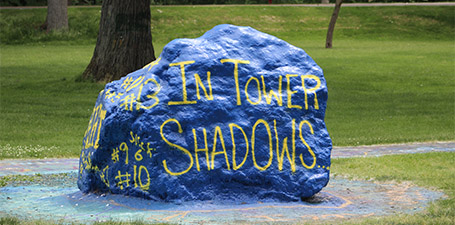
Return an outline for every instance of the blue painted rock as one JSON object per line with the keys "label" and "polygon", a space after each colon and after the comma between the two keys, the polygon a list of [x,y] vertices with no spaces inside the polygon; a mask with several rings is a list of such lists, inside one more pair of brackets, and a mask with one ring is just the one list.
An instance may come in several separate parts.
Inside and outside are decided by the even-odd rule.
{"label": "blue painted rock", "polygon": [[84,138],[80,160],[79,188],[84,192],[107,192],[167,201],[207,200],[212,199],[296,201],[319,192],[329,182],[330,158],[332,144],[324,122],[327,97],[326,83],[321,68],[301,49],[293,46],[282,40],[251,28],[220,24],[197,39],[177,39],[166,45],[158,59],[143,68],[131,73],[119,80],[109,83],[99,95]]}

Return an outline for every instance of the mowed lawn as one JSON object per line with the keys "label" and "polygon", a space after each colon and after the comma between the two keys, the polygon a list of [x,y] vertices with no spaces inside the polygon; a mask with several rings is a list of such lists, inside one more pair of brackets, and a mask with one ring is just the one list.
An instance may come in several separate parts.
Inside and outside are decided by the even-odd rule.
{"label": "mowed lawn", "polygon": [[[329,95],[326,123],[334,145],[358,145],[455,140],[455,7],[343,7],[335,29],[333,49],[324,49],[325,35],[333,8],[246,6],[200,7],[186,6],[182,7],[152,7],[152,32],[157,57],[166,43],[176,38],[196,38],[217,24],[227,23],[251,27],[276,36],[305,50],[322,68],[328,83]],[[46,9],[10,10],[0,10],[0,159],[13,158],[78,157],[84,133],[97,96],[104,84],[75,82],[90,61],[96,40],[100,8],[69,8],[70,31],[66,33],[53,33],[47,34],[36,29],[46,18]],[[331,173],[351,177],[384,181],[410,181],[419,185],[444,191],[449,198],[434,203],[426,212],[410,216],[406,215],[347,222],[351,223],[388,224],[453,224],[455,220],[455,153],[433,153],[426,154],[333,160]]]}
{"label": "mowed lawn", "polygon": [[[226,23],[251,26],[259,30],[272,34],[306,50],[323,69],[328,82],[329,96],[326,120],[334,145],[354,145],[455,140],[455,91],[454,61],[455,57],[453,7],[393,7],[343,8],[336,26],[333,49],[324,49],[325,34],[332,8],[242,6],[229,7],[152,7],[152,22],[154,42],[157,57],[167,41],[177,38],[196,38],[217,24]],[[0,15],[1,35],[1,77],[0,158],[33,157],[78,157],[82,138],[98,93],[104,87],[100,84],[74,81],[83,72],[93,53],[100,8],[69,8],[70,31],[64,34],[58,33],[47,34],[37,29],[45,18],[46,9],[2,10]]]}

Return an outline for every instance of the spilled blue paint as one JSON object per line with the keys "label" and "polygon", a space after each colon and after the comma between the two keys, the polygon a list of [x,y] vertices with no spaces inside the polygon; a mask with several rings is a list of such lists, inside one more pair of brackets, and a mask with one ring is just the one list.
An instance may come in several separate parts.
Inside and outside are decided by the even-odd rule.
{"label": "spilled blue paint", "polygon": [[52,220],[62,223],[89,223],[97,221],[129,221],[138,219],[147,222],[164,222],[184,224],[234,224],[241,223],[254,224],[281,223],[290,224],[332,219],[343,219],[377,216],[395,215],[399,213],[413,214],[424,210],[430,202],[442,197],[443,193],[405,184],[385,184],[339,179],[331,179],[330,185],[310,199],[302,202],[249,201],[245,202],[231,201],[198,201],[175,203],[167,203],[120,195],[112,195],[84,194],[73,186],[57,181],[52,185],[7,186],[0,189],[0,217],[8,215],[25,219],[37,219]]}

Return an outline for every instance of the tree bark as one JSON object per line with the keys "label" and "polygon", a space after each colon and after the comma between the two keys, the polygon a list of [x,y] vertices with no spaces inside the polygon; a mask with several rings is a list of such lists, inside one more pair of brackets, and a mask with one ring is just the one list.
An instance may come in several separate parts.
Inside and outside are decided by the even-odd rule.
{"label": "tree bark", "polygon": [[45,24],[46,29],[48,32],[54,30],[67,30],[68,28],[68,24],[67,5],[67,1],[57,0],[48,0],[47,15],[46,21]]}
{"label": "tree bark", "polygon": [[333,34],[337,18],[341,7],[342,1],[343,0],[336,0],[335,8],[332,15],[327,34],[326,41],[326,48],[332,48],[332,44]]}
{"label": "tree bark", "polygon": [[99,32],[96,45],[92,59],[83,74],[82,78],[99,82],[101,81],[108,82],[118,79],[134,71],[155,60],[154,51],[152,43],[151,27],[150,22],[151,18],[150,9],[150,0],[136,0],[132,1],[118,0],[104,0],[102,6]]}

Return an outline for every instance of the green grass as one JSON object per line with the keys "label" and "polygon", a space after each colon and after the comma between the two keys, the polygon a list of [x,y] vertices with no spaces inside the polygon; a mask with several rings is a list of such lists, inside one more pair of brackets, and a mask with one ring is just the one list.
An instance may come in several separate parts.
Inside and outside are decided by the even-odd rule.
{"label": "green grass", "polygon": [[[455,7],[389,7],[343,8],[335,30],[334,49],[324,49],[325,35],[332,9],[324,8],[243,6],[239,7],[189,7],[152,7],[152,31],[157,55],[166,43],[175,38],[193,38],[201,35],[216,24],[225,23],[250,26],[276,36],[304,49],[323,69],[328,83],[329,97],[326,120],[329,131],[335,145],[355,145],[455,140]],[[78,157],[83,136],[98,93],[103,88],[103,84],[74,82],[87,65],[92,55],[97,33],[100,8],[69,8],[70,31],[66,33],[46,33],[37,29],[45,19],[45,9],[15,10],[0,10],[0,158]],[[421,154],[372,158],[337,159],[332,162],[332,173],[363,179],[410,181],[418,185],[440,189],[448,195],[448,199],[438,201],[425,212],[412,216],[407,215],[348,222],[374,224],[452,224],[455,219],[455,187],[454,153]],[[30,222],[8,217],[0,219],[0,224],[46,224],[45,221]]]}
{"label": "green grass", "polygon": [[[381,42],[365,40],[339,40],[334,49],[328,50],[320,47],[318,41],[302,41],[292,43],[305,49],[324,70],[329,89],[329,98],[326,121],[331,136],[335,145],[354,145],[444,140],[454,140],[454,98],[454,47],[450,41],[427,42],[414,40]],[[89,61],[93,50],[92,45],[6,45],[1,47],[1,82],[0,158],[59,157],[78,157],[82,138],[98,93],[104,86],[100,84],[75,82],[74,79],[82,72]]]}
{"label": "green grass", "polygon": [[454,106],[455,98],[454,43],[441,41],[431,42],[409,40],[407,41],[390,41],[386,42],[368,41],[338,41],[338,47],[332,50],[310,47],[306,49],[324,70],[326,78],[328,82],[329,94],[326,122],[335,145],[381,144],[420,141],[451,140],[455,139],[455,115]]}
{"label": "green grass", "polygon": [[[411,7],[343,8],[335,33],[334,49],[323,49],[325,32],[331,9],[325,8],[244,6],[240,7],[152,7],[152,23],[156,53],[159,53],[166,42],[178,37],[195,38],[218,23],[228,23],[251,26],[279,37],[306,50],[324,70],[329,89],[329,99],[327,113],[327,126],[335,145],[354,145],[422,141],[455,140],[455,121],[454,116],[455,88],[454,63],[455,57],[453,7]],[[70,8],[69,13],[70,29],[68,33],[45,33],[36,29],[45,18],[45,9],[17,10],[2,10],[0,21],[5,32],[1,32],[1,79],[0,158],[59,157],[76,157],[79,153],[82,138],[95,100],[103,85],[99,84],[74,82],[75,78],[83,72],[92,55],[99,16],[99,8]]]}
{"label": "green grass", "polygon": [[455,220],[455,166],[454,168],[455,157],[455,153],[428,153],[426,154],[392,155],[390,156],[363,158],[337,159],[333,160],[331,170],[333,175],[343,175],[349,178],[360,179],[372,179],[379,182],[388,181],[394,181],[398,182],[409,181],[417,185],[442,191],[447,195],[447,199],[439,200],[432,204],[425,212],[412,215],[401,215],[386,217],[375,217],[364,220],[359,220],[349,221],[349,223],[362,224],[454,224]]}
{"label": "green grass", "polygon": [[100,84],[75,82],[74,78],[81,73],[89,61],[93,50],[93,46],[53,46],[41,45],[23,46],[1,46],[1,90],[0,147],[1,151],[0,158],[43,157],[74,157],[79,155],[81,143],[81,139],[87,126],[87,119],[90,115],[98,92],[104,87]]}
{"label": "green grass", "polygon": [[[333,8],[327,7],[291,7],[269,6],[209,6],[205,7],[185,6],[168,7],[158,6],[152,6],[151,10],[152,20],[152,31],[154,42],[160,44],[165,44],[176,38],[194,38],[199,36],[216,25],[224,23],[253,27],[264,32],[277,36],[287,41],[318,40],[323,47],[328,25]],[[408,39],[432,41],[437,40],[453,41],[453,36],[455,32],[455,7],[431,7],[409,6],[407,7],[350,7],[342,8],[336,25],[335,36],[335,47],[337,39],[374,40],[399,40]],[[10,10],[2,9],[0,15],[0,26],[2,30],[0,38],[2,44],[23,44],[49,42],[62,42],[66,44],[94,44],[96,40],[100,16],[100,7],[92,8],[69,8],[68,12],[69,20],[69,32],[63,33],[47,33],[38,29],[46,19],[46,9]]]}

